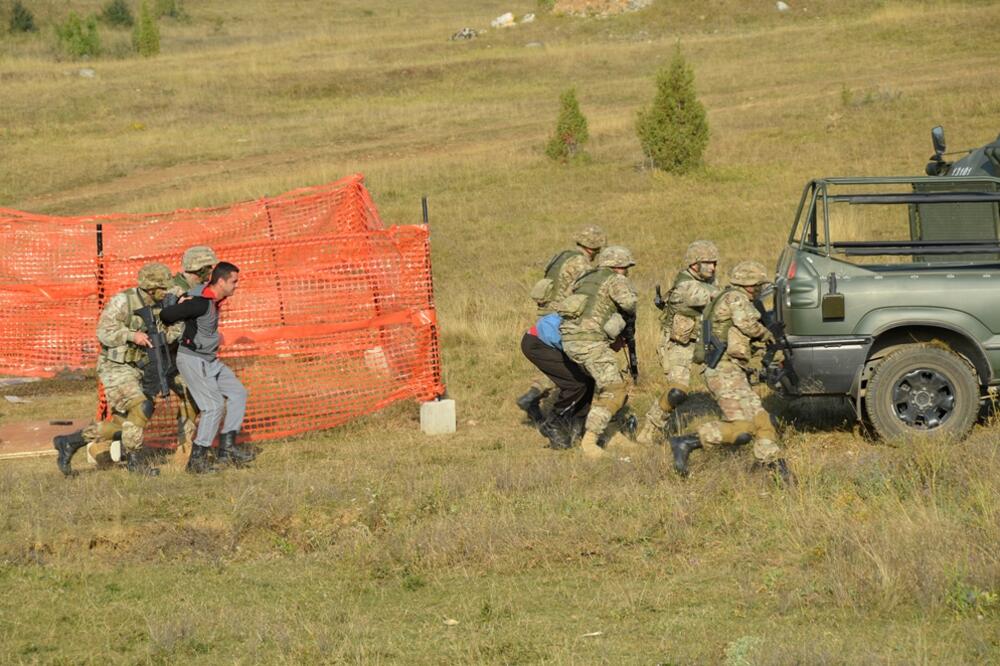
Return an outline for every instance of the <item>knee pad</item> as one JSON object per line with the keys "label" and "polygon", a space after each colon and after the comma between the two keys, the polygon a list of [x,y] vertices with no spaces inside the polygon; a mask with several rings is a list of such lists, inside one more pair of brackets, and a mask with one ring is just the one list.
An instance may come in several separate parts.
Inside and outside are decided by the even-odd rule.
{"label": "knee pad", "polygon": [[749,421],[735,421],[731,422],[723,422],[720,427],[722,442],[728,444],[743,445],[748,443],[753,439],[755,432],[755,427],[753,423]]}
{"label": "knee pad", "polygon": [[592,402],[593,406],[601,406],[608,410],[612,415],[624,406],[628,397],[627,385],[625,381],[605,385],[598,395]]}
{"label": "knee pad", "polygon": [[141,429],[144,427],[153,413],[154,407],[154,403],[147,398],[140,400],[135,400],[129,403],[125,422],[134,424]]}
{"label": "knee pad", "polygon": [[760,411],[754,417],[754,422],[755,434],[757,437],[774,441],[778,439],[778,435],[774,423],[772,415],[765,411]]}
{"label": "knee pad", "polygon": [[663,396],[660,399],[660,407],[666,412],[668,412],[684,403],[688,397],[688,393],[683,389],[677,386],[670,386]]}

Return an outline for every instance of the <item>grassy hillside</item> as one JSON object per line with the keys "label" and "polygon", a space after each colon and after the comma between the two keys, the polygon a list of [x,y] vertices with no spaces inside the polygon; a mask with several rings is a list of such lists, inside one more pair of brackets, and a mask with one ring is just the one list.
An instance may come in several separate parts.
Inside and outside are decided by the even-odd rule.
{"label": "grassy hillside", "polygon": [[[0,35],[0,206],[55,213],[161,210],[228,203],[363,172],[387,223],[414,223],[428,194],[446,383],[460,410],[460,433],[431,440],[416,434],[416,407],[403,405],[347,427],[269,446],[254,469],[201,480],[172,470],[153,482],[118,473],[88,473],[67,483],[49,460],[0,465],[0,662],[7,663],[730,663],[986,663],[1000,660],[1000,458],[992,419],[961,445],[883,445],[860,438],[838,405],[769,402],[788,423],[785,446],[801,484],[786,491],[749,472],[747,454],[694,455],[692,479],[681,483],[660,451],[629,454],[597,465],[545,450],[512,403],[532,373],[516,347],[532,311],[526,294],[544,263],[582,223],[598,222],[638,256],[633,278],[643,293],[639,342],[644,378],[635,402],[641,413],[657,388],[652,284],[669,281],[688,241],[709,236],[722,247],[724,269],[745,256],[773,265],[806,179],[826,175],[919,174],[930,151],[929,128],[942,123],[954,148],[981,145],[1000,131],[993,33],[1000,7],[990,2],[797,2],[784,14],[772,2],[660,0],[647,10],[603,21],[551,17],[458,44],[447,37],[464,26],[481,29],[504,11],[535,12],[537,3],[383,0],[362,3],[186,1],[186,20],[161,19],[162,55],[148,60],[124,55],[129,34],[101,28],[108,55],[79,63],[56,53],[52,24],[70,10],[99,11],[100,2],[25,0],[42,28],[37,35]],[[654,70],[668,61],[678,40],[692,65],[713,133],[703,171],[683,178],[644,171],[634,125],[637,110],[652,98]],[[591,130],[590,164],[562,167],[541,152],[556,119],[559,92],[574,85]],[[91,384],[42,384],[14,391],[34,398],[30,406],[0,402],[2,421],[90,414]],[[712,411],[702,399],[688,415],[695,422]]]}

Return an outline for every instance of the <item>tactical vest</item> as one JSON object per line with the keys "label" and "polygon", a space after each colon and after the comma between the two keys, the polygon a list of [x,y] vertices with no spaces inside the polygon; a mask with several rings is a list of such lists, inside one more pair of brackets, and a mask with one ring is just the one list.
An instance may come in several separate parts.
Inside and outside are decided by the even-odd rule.
{"label": "tactical vest", "polygon": [[543,308],[563,296],[569,285],[563,283],[561,277],[563,267],[567,261],[576,256],[584,256],[584,253],[578,250],[566,250],[552,257],[545,268],[543,278],[533,287],[531,296],[538,306]]}
{"label": "tactical vest", "polygon": [[[717,305],[723,297],[732,292],[738,291],[738,287],[730,285],[715,297],[704,309],[702,326],[707,321],[710,325],[713,336],[724,344],[728,343],[728,334],[733,325],[733,322],[731,317],[721,322],[715,319],[715,310]],[[702,335],[703,338],[695,348],[694,361],[698,363],[703,363],[705,359],[705,347],[709,342],[706,336]]]}
{"label": "tactical vest", "polygon": [[[101,355],[111,361],[118,363],[141,366],[149,359],[146,350],[131,342],[126,342],[125,344],[113,347],[106,347],[102,345]],[[128,312],[126,326],[130,332],[148,332],[142,318],[135,314],[135,310],[142,308],[146,306],[137,288],[125,290]],[[158,309],[154,308],[154,316],[158,314]]]}
{"label": "tactical vest", "polygon": [[682,344],[686,344],[697,341],[701,337],[700,327],[702,312],[693,308],[670,303],[671,298],[675,290],[682,284],[689,282],[698,282],[697,278],[693,277],[687,270],[681,270],[676,277],[667,298],[667,302],[660,315],[661,328],[665,334],[673,339],[674,321],[677,314],[694,320],[694,329],[689,339],[677,341]]}
{"label": "tactical vest", "polygon": [[585,272],[574,284],[572,294],[564,300],[565,304],[575,300],[580,302],[578,307],[572,308],[579,314],[568,318],[581,324],[594,321],[594,325],[587,328],[593,330],[571,331],[564,332],[564,339],[589,340],[601,341],[607,338],[604,328],[611,316],[618,311],[617,305],[607,294],[609,281],[618,274],[610,268],[602,267]]}

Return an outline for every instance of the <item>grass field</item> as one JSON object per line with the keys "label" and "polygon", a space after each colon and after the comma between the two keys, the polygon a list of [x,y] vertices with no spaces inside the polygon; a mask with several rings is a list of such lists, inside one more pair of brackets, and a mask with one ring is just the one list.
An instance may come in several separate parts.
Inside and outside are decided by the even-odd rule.
{"label": "grass field", "polygon": [[[799,1],[783,14],[771,2],[659,0],[645,11],[605,20],[553,17],[456,44],[447,38],[461,27],[482,28],[504,11],[536,11],[531,1],[387,0],[351,3],[186,1],[187,20],[161,19],[162,54],[150,60],[123,56],[129,33],[101,29],[109,55],[77,63],[58,56],[51,24],[70,10],[99,11],[99,2],[26,0],[42,29],[36,36],[0,35],[0,206],[49,213],[147,211],[224,204],[362,172],[387,223],[418,222],[421,195],[428,194],[446,383],[460,410],[458,434],[430,440],[417,434],[415,405],[401,405],[345,427],[267,446],[254,469],[198,479],[170,469],[153,481],[117,472],[61,479],[51,459],[0,464],[0,663],[340,663],[947,664],[1000,662],[1000,460],[995,420],[987,417],[961,445],[873,442],[855,434],[850,415],[836,404],[768,402],[788,423],[783,446],[801,482],[787,490],[750,471],[747,453],[693,456],[693,476],[680,482],[661,450],[595,463],[547,450],[513,404],[532,372],[516,346],[533,310],[526,294],[545,262],[582,223],[597,222],[638,255],[633,277],[641,292],[639,413],[657,389],[652,285],[670,280],[688,241],[707,236],[721,245],[724,269],[746,256],[773,265],[808,177],[919,174],[931,150],[929,128],[942,123],[954,148],[979,146],[1000,132],[995,39],[1000,6],[992,2]],[[703,170],[682,178],[644,171],[633,122],[653,93],[653,76],[679,43],[692,66],[713,134]],[[574,85],[591,128],[590,163],[565,167],[548,162],[542,151],[558,110],[558,93]],[[31,405],[0,404],[3,421],[91,414],[92,384],[52,382],[4,391],[32,397]],[[707,401],[698,399],[694,421],[711,413]]]}

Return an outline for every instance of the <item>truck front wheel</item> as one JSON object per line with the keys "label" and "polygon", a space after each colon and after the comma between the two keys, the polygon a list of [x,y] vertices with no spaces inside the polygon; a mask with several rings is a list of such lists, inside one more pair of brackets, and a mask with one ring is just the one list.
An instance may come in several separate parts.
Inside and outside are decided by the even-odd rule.
{"label": "truck front wheel", "polygon": [[948,349],[929,345],[914,344],[902,346],[888,354],[876,368],[870,381],[865,399],[867,414],[878,434],[885,440],[911,436],[962,438],[968,433],[975,421],[979,410],[979,383],[973,368],[961,357]]}

